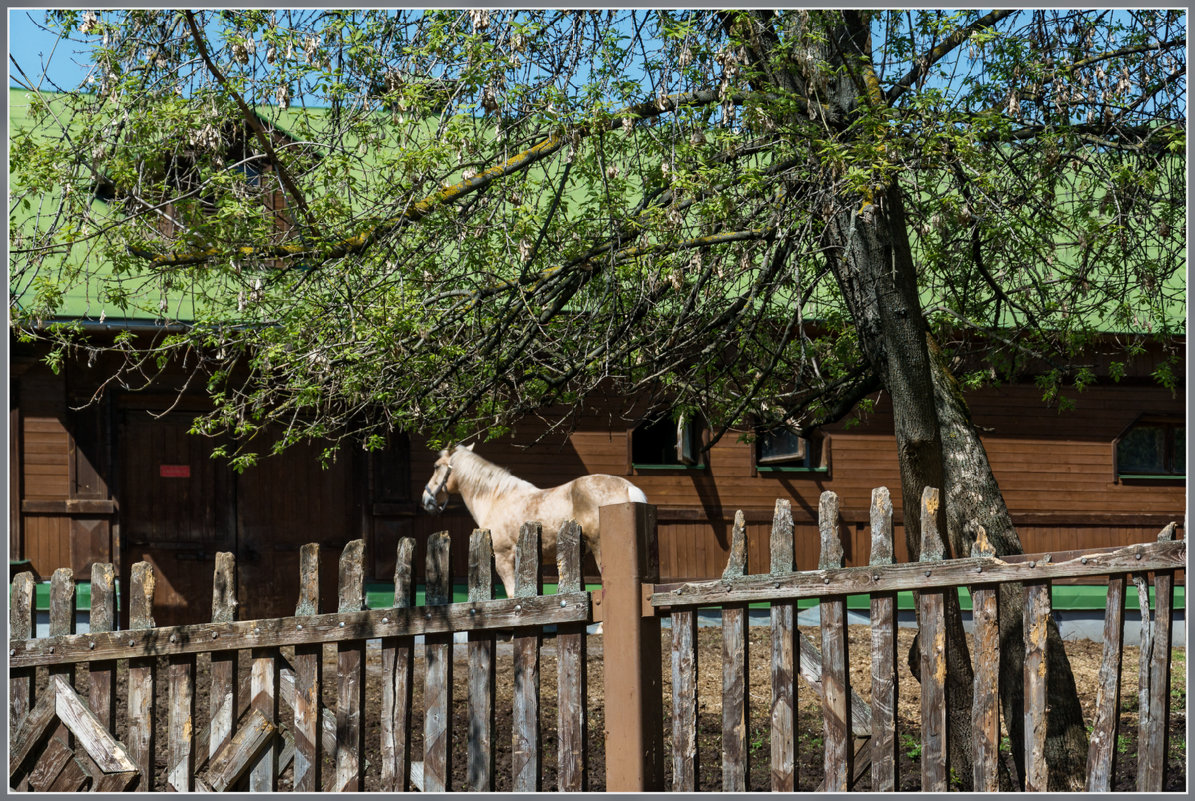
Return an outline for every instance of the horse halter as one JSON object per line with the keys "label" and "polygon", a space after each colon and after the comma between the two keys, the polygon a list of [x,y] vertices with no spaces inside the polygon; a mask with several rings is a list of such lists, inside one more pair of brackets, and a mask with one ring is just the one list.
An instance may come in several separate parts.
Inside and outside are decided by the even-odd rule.
{"label": "horse halter", "polygon": [[428,501],[424,505],[426,510],[430,512],[434,510],[436,514],[442,513],[446,507],[448,502],[447,494],[442,504],[437,501],[439,494],[444,491],[448,480],[452,472],[453,468],[451,462],[448,462],[443,477],[434,490],[425,490],[428,494]]}

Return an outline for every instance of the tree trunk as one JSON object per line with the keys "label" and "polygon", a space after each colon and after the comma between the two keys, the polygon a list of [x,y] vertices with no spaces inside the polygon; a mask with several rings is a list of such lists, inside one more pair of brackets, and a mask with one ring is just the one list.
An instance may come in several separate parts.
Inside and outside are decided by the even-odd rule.
{"label": "tree trunk", "polygon": [[[982,526],[998,557],[1024,551],[959,387],[936,345],[930,341],[935,404],[941,428],[945,488],[943,493],[949,543],[956,556],[968,557],[978,526]],[[1048,687],[1046,760],[1049,767],[1048,790],[1059,792],[1083,791],[1088,740],[1072,671],[1054,616],[1049,617],[1047,648]],[[1023,623],[1024,591],[1022,585],[1001,585],[999,604],[1002,676],[1021,677],[1023,669],[1024,653]],[[1024,782],[1024,706],[1022,682],[1015,680],[1002,682],[1000,689],[1001,704],[1021,788]]]}
{"label": "tree trunk", "polygon": [[[831,222],[832,240],[841,251],[832,268],[850,309],[865,357],[891,396],[898,450],[906,543],[911,561],[920,558],[921,496],[925,486],[946,487],[940,426],[935,407],[927,334],[916,287],[915,272],[904,231],[899,185],[892,183],[878,203],[863,212],[842,212]],[[947,653],[947,736],[949,765],[961,789],[970,789],[972,780],[971,704],[973,693],[973,672],[957,595],[947,595],[945,610]],[[917,676],[916,658],[909,656]]]}
{"label": "tree trunk", "polygon": [[[922,311],[900,187],[895,178],[878,176],[868,198],[854,194],[839,198],[827,220],[826,241],[831,268],[853,319],[861,352],[891,397],[900,470],[906,541],[912,561],[920,556],[920,498],[926,485],[943,489],[948,544],[952,556],[969,556],[970,541],[963,533],[967,521],[983,524],[999,555],[1023,552],[963,399],[946,368],[930,354],[927,323]],[[744,34],[746,59],[761,72],[760,83],[802,97],[822,99],[824,124],[847,141],[863,128],[850,126],[863,111],[861,96],[872,79],[869,24],[865,13],[847,10],[828,23],[824,40],[804,42],[831,67],[819,92],[809,91],[808,70],[791,63],[770,23],[772,12],[750,12],[745,27],[737,23],[745,18],[727,15],[728,29]],[[1048,652],[1051,704],[1047,756],[1050,766],[1050,789],[1078,789],[1084,771],[1085,737],[1072,674],[1052,620]],[[973,673],[956,596],[946,604],[948,692],[948,758],[958,783],[967,790],[972,784],[971,756]],[[1023,742],[1023,690],[1021,686],[1023,589],[1017,588],[1001,592],[1001,636],[1006,661],[1001,673],[1011,679],[1001,689],[1003,710],[1014,737]],[[1023,746],[1012,740],[1019,772],[1023,776]],[[827,168],[827,181],[833,181],[833,169]]]}

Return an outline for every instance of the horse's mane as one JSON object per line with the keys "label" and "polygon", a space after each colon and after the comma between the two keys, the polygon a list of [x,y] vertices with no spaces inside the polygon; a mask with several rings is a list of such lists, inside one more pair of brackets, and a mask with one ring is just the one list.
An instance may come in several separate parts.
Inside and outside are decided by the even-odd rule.
{"label": "horse's mane", "polygon": [[458,482],[489,488],[497,495],[519,490],[538,489],[532,483],[515,476],[508,470],[488,461],[463,446],[458,445],[453,452],[451,459],[454,472],[458,475]]}

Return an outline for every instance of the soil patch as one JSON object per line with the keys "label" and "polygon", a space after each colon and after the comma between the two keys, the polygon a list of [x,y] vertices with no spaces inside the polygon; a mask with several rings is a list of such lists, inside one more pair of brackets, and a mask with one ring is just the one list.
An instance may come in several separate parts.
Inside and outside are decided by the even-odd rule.
{"label": "soil patch", "polygon": [[[699,783],[702,791],[721,791],[721,630],[714,627],[699,629]],[[770,633],[768,627],[752,626],[749,632],[750,675],[749,790],[769,790]],[[1122,676],[1121,715],[1113,790],[1136,791],[1139,649],[1125,647]],[[901,657],[899,668],[898,734],[900,745],[900,790],[919,790],[920,687]],[[818,699],[804,679],[798,679],[798,790],[815,791],[823,778],[823,727]],[[1166,790],[1181,791],[1186,788],[1186,673],[1185,648],[1174,648],[1172,664],[1170,733]],[[590,790],[605,790],[602,636],[588,637]],[[546,638],[541,652],[541,710],[543,789],[556,790],[556,655],[553,638]],[[509,642],[499,642],[497,669],[497,790],[511,791],[511,754],[512,654]],[[376,641],[367,649],[366,714],[366,791],[380,790],[381,651]],[[1065,643],[1088,726],[1093,720],[1102,644],[1084,640]],[[453,776],[455,790],[465,786],[467,648],[463,644],[455,647]],[[862,698],[870,702],[870,630],[865,626],[850,626],[851,683]],[[167,734],[165,660],[161,660],[158,680],[156,789],[165,789]],[[201,655],[197,661],[195,731],[206,730],[210,659]],[[670,745],[670,633],[665,629],[663,647],[666,782],[671,784]],[[422,759],[422,658],[415,665],[413,759]],[[323,699],[329,710],[336,707],[336,648],[325,648]],[[118,670],[117,738],[124,742],[127,731],[127,661]],[[900,653],[907,653],[915,631],[899,630]],[[279,790],[292,789],[292,768],[281,775]],[[87,669],[84,664],[75,683],[85,698]],[[801,629],[815,644],[821,637],[816,627]],[[248,652],[240,660],[241,674],[248,676]],[[45,669],[38,669],[39,687],[43,689],[48,678]],[[285,726],[292,712],[283,704],[281,716]],[[331,758],[325,761],[324,777],[332,775]],[[206,753],[196,755],[198,765],[206,759]],[[281,649],[286,659],[294,656],[288,649]],[[867,776],[856,789],[867,789]]]}

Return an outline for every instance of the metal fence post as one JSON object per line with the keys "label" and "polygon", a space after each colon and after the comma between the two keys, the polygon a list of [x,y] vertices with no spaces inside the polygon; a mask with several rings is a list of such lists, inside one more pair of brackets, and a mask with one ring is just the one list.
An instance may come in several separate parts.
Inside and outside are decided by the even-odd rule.
{"label": "metal fence post", "polygon": [[605,703],[606,791],[656,791],[664,789],[663,720],[660,623],[644,600],[643,585],[659,581],[659,564],[656,536],[656,508],[650,504],[624,503],[599,508],[599,523],[602,543],[603,625],[603,648]]}

